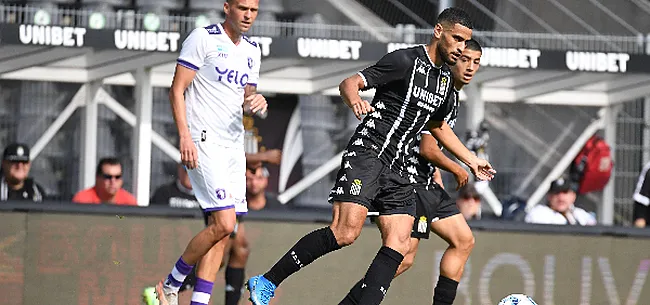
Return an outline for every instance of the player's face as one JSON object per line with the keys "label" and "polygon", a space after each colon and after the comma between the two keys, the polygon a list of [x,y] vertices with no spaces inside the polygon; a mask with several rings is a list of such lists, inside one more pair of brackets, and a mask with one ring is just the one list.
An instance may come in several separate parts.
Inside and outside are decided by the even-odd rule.
{"label": "player's face", "polygon": [[472,34],[472,30],[458,23],[452,25],[448,24],[440,24],[439,22],[434,30],[435,37],[439,39],[438,50],[439,55],[442,57],[443,61],[449,65],[454,65],[460,57],[465,49],[465,41],[471,39]]}
{"label": "player's face", "polygon": [[574,203],[576,199],[576,193],[570,190],[565,191],[549,194],[548,200],[550,208],[558,212],[563,213],[569,210]]}
{"label": "player's face", "polygon": [[97,178],[97,182],[98,186],[102,188],[105,192],[111,195],[115,195],[123,186],[122,169],[120,165],[103,164],[102,171]]}
{"label": "player's face", "polygon": [[473,77],[478,70],[480,65],[481,52],[475,50],[465,49],[455,65],[451,68],[454,78],[460,81],[466,85],[470,83]]}
{"label": "player's face", "polygon": [[258,14],[259,0],[233,0],[232,3],[226,2],[224,5],[224,11],[226,15],[226,22],[228,22],[232,28],[237,30],[241,33],[246,32],[250,29]]}

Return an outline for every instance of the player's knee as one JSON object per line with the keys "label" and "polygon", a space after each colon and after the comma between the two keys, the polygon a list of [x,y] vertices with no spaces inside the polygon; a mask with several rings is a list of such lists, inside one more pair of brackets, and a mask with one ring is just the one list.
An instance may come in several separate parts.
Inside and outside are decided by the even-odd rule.
{"label": "player's knee", "polygon": [[236,222],[235,219],[229,219],[222,218],[218,219],[208,227],[214,238],[215,243],[224,238],[228,236],[234,231]]}
{"label": "player's knee", "polygon": [[453,246],[461,251],[468,253],[472,251],[473,248],[475,243],[475,239],[472,233],[471,232],[468,234],[464,234],[457,236],[459,237],[455,239],[454,238],[452,247]]}
{"label": "player's knee", "polygon": [[342,246],[347,246],[352,244],[357,239],[360,234],[361,229],[351,226],[347,226],[332,226],[331,228],[337,241],[338,245]]}
{"label": "player's knee", "polygon": [[232,254],[232,259],[236,259],[239,262],[246,262],[249,256],[250,252],[250,250],[248,246],[244,244],[240,244],[242,245],[237,245],[233,250]]}

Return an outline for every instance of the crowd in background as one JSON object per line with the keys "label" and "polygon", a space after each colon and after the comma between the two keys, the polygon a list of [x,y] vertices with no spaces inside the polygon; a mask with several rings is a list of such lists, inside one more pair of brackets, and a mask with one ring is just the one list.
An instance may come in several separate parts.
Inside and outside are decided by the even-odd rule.
{"label": "crowd in background", "polygon": [[[523,201],[504,206],[504,214],[498,218],[482,203],[482,199],[474,184],[470,183],[459,190],[456,197],[456,203],[462,214],[467,220],[496,219],[518,220],[528,223],[564,225],[593,225],[597,223],[595,213],[576,206],[577,192],[577,185],[566,177],[560,177],[552,182],[546,196],[545,202],[537,205],[529,211],[525,213]],[[30,156],[30,149],[26,144],[14,143],[5,147],[3,152],[2,169],[0,176],[0,201],[21,201],[42,202],[47,199],[47,192],[34,178],[29,176],[31,163]],[[93,204],[138,205],[133,194],[124,189],[123,166],[119,159],[112,157],[106,157],[99,160],[96,168],[94,186],[78,191],[71,201],[78,204]],[[259,210],[268,205],[275,207],[282,206],[273,196],[269,196],[265,191],[268,185],[269,170],[264,165],[268,163],[278,164],[280,152],[276,150],[261,155],[251,156],[246,175],[247,187],[247,198],[250,210]],[[178,164],[176,174],[170,182],[154,190],[149,205],[154,206],[167,206],[177,208],[200,208],[193,194],[191,183],[184,167]],[[633,196],[634,210],[633,222],[635,227],[645,227],[650,221],[650,178],[650,163],[645,165],[639,176],[637,185]]]}

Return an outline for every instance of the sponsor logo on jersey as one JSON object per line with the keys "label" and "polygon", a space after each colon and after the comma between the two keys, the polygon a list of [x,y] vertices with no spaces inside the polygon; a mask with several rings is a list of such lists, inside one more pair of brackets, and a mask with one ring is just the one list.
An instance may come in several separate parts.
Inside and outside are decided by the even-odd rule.
{"label": "sponsor logo on jersey", "polygon": [[239,70],[230,69],[226,68],[222,70],[218,67],[215,67],[215,69],[218,74],[218,81],[228,82],[226,83],[235,84],[244,87],[248,83],[249,77],[248,73],[237,71]]}
{"label": "sponsor logo on jersey", "polygon": [[87,30],[85,28],[77,27],[44,26],[32,25],[23,25],[25,24],[19,26],[19,39],[22,44],[29,45],[29,44],[36,45],[60,46],[73,47],[83,47],[85,35]]}
{"label": "sponsor logo on jersey", "polygon": [[121,50],[126,49],[126,50],[149,51],[171,52],[175,52],[178,50],[179,42],[181,35],[177,32],[160,32],[144,31],[122,30],[115,30],[114,35],[114,43],[116,47]]}

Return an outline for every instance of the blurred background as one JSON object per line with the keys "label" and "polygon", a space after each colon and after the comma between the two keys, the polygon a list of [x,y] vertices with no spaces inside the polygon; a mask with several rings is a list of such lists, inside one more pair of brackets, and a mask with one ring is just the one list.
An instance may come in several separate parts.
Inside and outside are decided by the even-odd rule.
{"label": "blurred background", "polygon": [[[646,295],[647,253],[645,226],[650,198],[650,128],[650,0],[260,0],[260,12],[249,36],[261,46],[263,57],[258,91],[266,96],[270,107],[268,118],[246,117],[246,152],[262,155],[266,181],[262,188],[268,204],[251,218],[284,223],[327,221],[330,206],[326,201],[340,163],[341,153],[358,122],[338,95],[338,83],[396,48],[428,43],[439,11],[452,6],[463,8],[475,19],[473,37],[483,45],[482,66],[471,84],[463,89],[456,133],[475,153],[488,159],[499,173],[491,183],[477,182],[456,193],[453,177],[443,172],[444,183],[456,202],[469,208],[466,218],[478,229],[506,234],[552,232],[545,241],[552,244],[569,235],[608,236],[612,234],[638,238],[625,253],[646,253],[621,269],[646,270],[626,304],[633,304],[634,294]],[[3,151],[2,188],[35,186],[24,192],[1,191],[2,218],[29,217],[31,208],[67,213],[136,214],[140,217],[177,217],[173,208],[184,206],[155,200],[155,191],[179,181],[177,135],[167,95],[181,42],[192,29],[223,21],[222,1],[193,0],[39,0],[17,1],[2,0],[0,7],[0,147]],[[90,189],[110,193],[123,192],[124,201],[113,204],[139,206],[132,209],[110,205],[100,212],[76,205],[84,202],[79,191]],[[588,214],[586,221],[543,219],[531,216],[540,205],[558,211],[553,202],[563,200]],[[609,301],[576,301],[571,304],[623,304],[632,284],[632,274],[619,288],[621,300],[608,294]],[[608,238],[595,257],[608,257],[617,241]],[[586,264],[579,248],[564,253],[575,256],[576,265]],[[537,226],[541,224],[597,225],[589,228]],[[485,304],[477,297],[462,304]],[[193,208],[183,216],[197,217]],[[539,270],[548,266],[549,260],[539,263]],[[372,90],[362,94],[372,99]],[[49,207],[34,207],[34,201]],[[568,199],[557,197],[570,192]]]}

